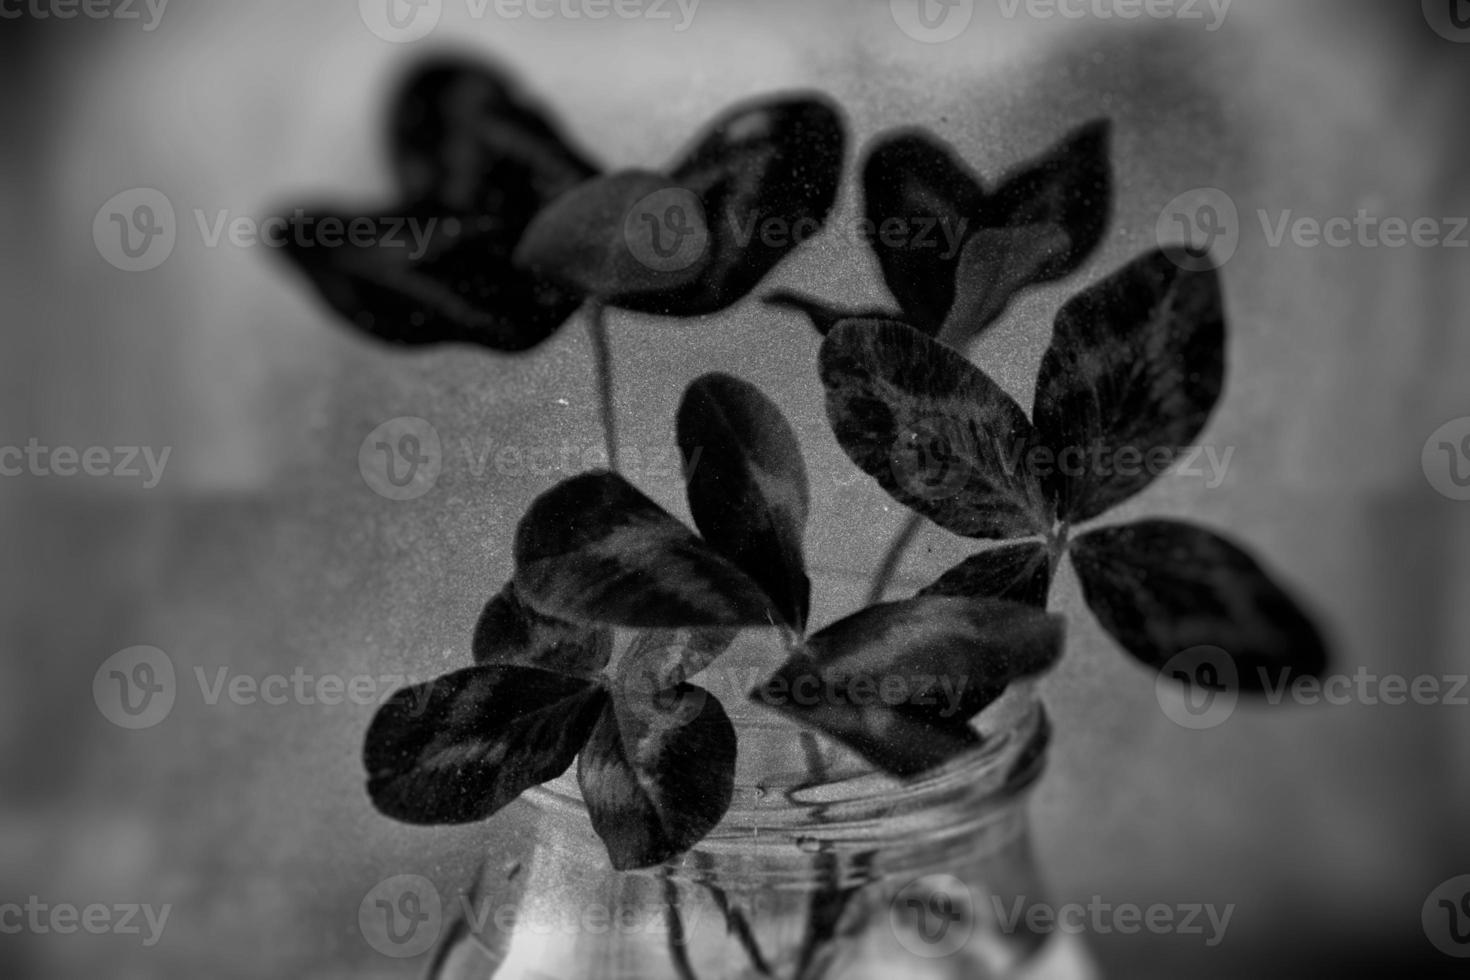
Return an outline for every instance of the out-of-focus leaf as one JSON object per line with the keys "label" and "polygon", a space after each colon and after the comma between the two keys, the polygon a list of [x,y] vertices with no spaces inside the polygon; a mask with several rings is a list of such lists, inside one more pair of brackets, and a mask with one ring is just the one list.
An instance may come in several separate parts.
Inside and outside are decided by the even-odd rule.
{"label": "out-of-focus leaf", "polygon": [[767,626],[780,620],[769,599],[755,582],[619,475],[595,471],[565,481],[537,498],[521,522],[516,533],[516,586],[521,597],[545,614],[570,621],[640,628]]}
{"label": "out-of-focus leaf", "polygon": [[370,798],[384,815],[412,824],[454,824],[486,819],[528,789],[565,773],[589,735],[608,697],[601,686],[586,680],[526,667],[490,665],[468,668],[395,693],[376,713],[365,738],[364,760]]}
{"label": "out-of-focus leaf", "polygon": [[474,630],[473,653],[476,663],[524,666],[582,677],[593,677],[608,664],[612,654],[613,638],[611,630],[576,624],[541,614],[521,600],[513,583],[509,583],[485,606]]}
{"label": "out-of-focus leaf", "polygon": [[[515,254],[516,264],[561,287],[617,305],[641,295],[662,293],[695,283],[704,273],[711,254],[700,242],[709,240],[703,209],[679,203],[681,190],[667,177],[641,171],[626,171],[588,181],[567,193],[540,212],[525,233]],[[676,233],[657,227],[666,220],[678,222]],[[654,244],[667,250],[670,261],[661,261]],[[680,259],[677,252],[688,247],[691,251],[686,259]],[[667,217],[668,209],[677,209],[680,218]]]}
{"label": "out-of-focus leaf", "polygon": [[614,869],[625,870],[653,867],[678,856],[707,835],[724,816],[732,800],[737,734],[718,700],[694,685],[682,684],[669,691],[672,701],[662,704],[615,696],[599,720],[579,760],[578,779],[593,827],[604,842]]}
{"label": "out-of-focus leaf", "polygon": [[1014,680],[1047,671],[1062,653],[1062,620],[1020,603],[940,597],[924,597],[866,608],[809,638],[803,650],[751,694],[753,699],[832,736],[890,772],[908,777],[927,771],[980,743],[969,723]]}
{"label": "out-of-focus leaf", "polygon": [[1212,532],[1187,524],[1160,519],[1091,531],[1072,542],[1072,554],[1087,603],[1105,629],[1135,658],[1158,671],[1177,656],[1205,646],[1222,650],[1233,660],[1240,691],[1254,694],[1304,676],[1318,676],[1327,668],[1328,656],[1320,634],[1309,617],[1248,553]]}
{"label": "out-of-focus leaf", "polygon": [[1058,315],[1053,343],[1044,358],[1037,386],[1035,417],[1038,440],[1054,454],[1054,466],[1044,482],[1062,520],[1076,523],[1096,517],[1150,485],[1203,430],[1222,391],[1225,369],[1225,328],[1221,285],[1216,271],[1185,271],[1164,251],[1153,251],[1071,300]]}
{"label": "out-of-focus leaf", "polygon": [[1051,582],[1050,556],[1046,546],[1038,542],[1024,542],[990,549],[975,555],[951,569],[935,582],[920,592],[920,596],[944,596],[980,599],[991,598],[1019,602],[1038,608],[1045,608]]}
{"label": "out-of-focus leaf", "polygon": [[569,145],[545,111],[522,95],[510,78],[479,62],[460,58],[439,58],[419,66],[405,81],[390,117],[390,147],[399,184],[408,201],[442,214],[494,215],[513,240],[543,205],[595,175],[598,169],[580,152]]}
{"label": "out-of-focus leaf", "polygon": [[511,266],[512,243],[498,217],[463,218],[428,212],[366,216],[334,211],[299,211],[272,240],[306,275],[332,309],[358,329],[380,341],[402,346],[422,346],[450,342],[473,344],[504,352],[520,352],[537,346],[558,329],[579,305],[582,299]]}
{"label": "out-of-focus leaf", "polygon": [[1030,424],[1018,405],[987,376],[952,349],[901,323],[851,320],[834,329],[821,349],[821,374],[827,390],[827,411],[837,439],[854,462],[898,501],[952,532],[975,538],[1018,538],[1051,532],[1052,515],[1027,461],[1033,438]]}
{"label": "out-of-focus leaf", "polygon": [[[702,205],[708,232],[708,255],[699,278],[678,289],[620,300],[619,306],[643,312],[677,316],[703,315],[724,309],[744,297],[793,249],[820,231],[837,197],[845,155],[844,125],[837,109],[821,97],[794,95],[758,100],[725,113],[668,172],[676,186],[688,190]],[[677,218],[677,205],[666,215]]]}
{"label": "out-of-focus leaf", "polygon": [[686,463],[688,496],[692,517],[705,540],[763,588],[788,625],[802,633],[809,607],[810,584],[804,568],[803,542],[810,502],[808,480],[797,438],[779,409],[752,384],[726,374],[709,374],[696,379],[687,389],[677,416],[677,440]]}

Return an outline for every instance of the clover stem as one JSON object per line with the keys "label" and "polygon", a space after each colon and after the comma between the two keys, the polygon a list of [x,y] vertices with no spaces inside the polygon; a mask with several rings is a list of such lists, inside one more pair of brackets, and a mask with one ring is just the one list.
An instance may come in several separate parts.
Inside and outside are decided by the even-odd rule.
{"label": "clover stem", "polygon": [[870,588],[866,604],[873,605],[881,602],[890,583],[900,566],[907,550],[922,529],[924,518],[917,514],[912,514],[888,547]]}
{"label": "clover stem", "polygon": [[595,372],[600,404],[600,415],[604,436],[604,443],[609,469],[615,472],[619,469],[619,443],[617,427],[611,348],[607,325],[606,308],[600,301],[592,300],[587,307],[588,331],[593,350]]}

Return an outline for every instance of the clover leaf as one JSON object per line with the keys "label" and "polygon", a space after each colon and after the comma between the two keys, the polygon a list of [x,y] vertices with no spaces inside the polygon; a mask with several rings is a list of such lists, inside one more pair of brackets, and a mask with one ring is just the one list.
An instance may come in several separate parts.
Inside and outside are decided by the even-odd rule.
{"label": "clover leaf", "polygon": [[[597,164],[566,140],[555,123],[498,70],[476,63],[450,58],[425,64],[408,77],[390,115],[390,149],[399,195],[396,203],[367,212],[338,206],[295,210],[276,239],[334,310],[350,324],[381,341],[403,345],[471,343],[501,351],[527,351],[548,339],[585,301],[677,317],[713,313],[741,299],[799,242],[800,236],[753,236],[746,230],[776,220],[789,229],[823,224],[835,200],[845,151],[843,123],[831,104],[816,96],[783,96],[754,101],[725,113],[663,175],[639,170],[600,176]],[[652,252],[667,220],[670,233],[698,232],[669,268]],[[313,230],[330,218],[347,230],[344,242],[327,241]]]}
{"label": "clover leaf", "polygon": [[961,347],[997,321],[1020,291],[1063,278],[1077,270],[1101,242],[1111,210],[1110,121],[1098,120],[1079,127],[1046,152],[1004,176],[991,192],[948,145],[923,131],[903,131],[881,137],[868,154],[862,171],[866,213],[883,278],[899,307],[899,312],[841,310],[793,292],[778,292],[768,301],[806,313],[823,336],[842,319],[900,320],[928,335]]}
{"label": "clover leaf", "polygon": [[[1324,643],[1310,619],[1252,558],[1214,533],[1178,522],[1151,522],[1072,535],[1072,525],[1095,519],[1148,486],[1204,429],[1224,385],[1225,316],[1218,272],[1192,272],[1172,249],[1148,253],[1081,294],[1063,308],[1038,379],[1034,428],[983,371],[918,330],[891,322],[841,321],[828,336],[820,353],[833,431],[851,458],[897,500],[957,534],[1017,540],[981,552],[947,572],[920,595],[1016,599],[1042,606],[1060,556],[1071,551],[1088,603],[1106,630],[1132,655],[1154,669],[1194,647],[1223,648],[1250,676],[1248,690],[1323,671],[1328,661]],[[1125,457],[1152,465],[1117,465]]]}
{"label": "clover leaf", "polygon": [[836,622],[806,640],[798,654],[752,693],[752,699],[832,736],[893,775],[917,776],[977,747],[983,741],[970,722],[1014,680],[1044,672],[1055,663],[1062,649],[1062,620],[1017,603],[931,596],[870,607]]}

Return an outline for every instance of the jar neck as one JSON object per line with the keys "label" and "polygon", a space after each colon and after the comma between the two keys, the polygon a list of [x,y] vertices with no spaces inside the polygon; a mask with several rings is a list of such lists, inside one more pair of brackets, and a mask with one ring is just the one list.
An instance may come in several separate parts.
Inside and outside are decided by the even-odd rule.
{"label": "jar neck", "polygon": [[[695,858],[680,867],[736,861],[748,866],[744,873],[809,880],[821,856],[827,856],[831,874],[867,876],[872,870],[866,864],[879,858],[890,873],[942,862],[958,850],[996,850],[1025,835],[1024,802],[1045,765],[1050,726],[1032,682],[1015,685],[971,724],[983,739],[975,750],[918,779],[904,781],[876,770],[871,764],[824,737],[803,730],[785,718],[755,707],[731,710],[741,747],[732,804],[719,825],[696,848]],[[593,835],[573,770],[527,795],[534,806],[581,838]]]}

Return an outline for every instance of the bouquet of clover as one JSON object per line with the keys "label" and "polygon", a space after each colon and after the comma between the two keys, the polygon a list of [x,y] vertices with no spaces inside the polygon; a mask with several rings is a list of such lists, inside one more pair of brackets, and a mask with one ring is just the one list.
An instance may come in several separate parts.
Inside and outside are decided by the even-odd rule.
{"label": "bouquet of clover", "polygon": [[[852,460],[914,516],[876,573],[868,605],[814,632],[803,542],[811,496],[797,437],[777,407],[752,384],[722,372],[692,382],[677,413],[676,438],[684,458],[691,529],[619,475],[603,309],[692,317],[722,310],[750,292],[796,243],[739,234],[767,220],[821,226],[835,201],[845,145],[839,116],[818,98],[777,98],[732,111],[665,174],[634,170],[603,177],[497,74],[447,62],[416,74],[395,111],[394,148],[407,212],[438,222],[422,256],[374,246],[291,252],[334,309],[377,339],[410,346],[455,340],[512,352],[536,347],[581,305],[592,323],[611,470],[576,475],[542,494],[518,523],[512,579],[489,600],[473,632],[473,665],[393,695],[369,725],[364,753],[370,799],[383,814],[416,825],[486,820],[529,789],[575,770],[590,821],[616,870],[666,867],[709,835],[731,807],[739,735],[720,701],[698,682],[746,629],[772,632],[787,652],[748,696],[904,781],[922,777],[984,745],[977,718],[1015,682],[1044,674],[1063,653],[1063,619],[1043,610],[1061,559],[1070,553],[1090,609],[1125,650],[1155,670],[1189,681],[1200,650],[1221,651],[1244,691],[1324,670],[1327,655],[1312,621],[1242,548],[1184,522],[1152,521],[1100,529],[1091,524],[1151,483],[1203,429],[1224,387],[1224,312],[1219,276],[1169,249],[1149,254],[1075,297],[1059,313],[1030,416],[957,349],[993,325],[1023,291],[1073,274],[1099,246],[1110,214],[1109,123],[1094,121],[1000,180],[992,191],[943,144],[918,130],[880,136],[863,165],[863,190],[880,272],[899,310],[846,310],[788,291],[768,301],[808,313],[823,338],[819,363],[833,435]],[[905,548],[925,520],[987,546],[914,596],[882,602]],[[852,894],[836,881],[814,896],[796,975],[805,977]],[[932,685],[897,702],[854,695],[897,675]],[[674,230],[698,243],[694,253],[666,263],[656,240]],[[881,233],[893,223],[943,229],[931,247]],[[758,968],[764,961],[733,908],[725,913]],[[808,682],[833,695],[810,701],[780,696]]]}

